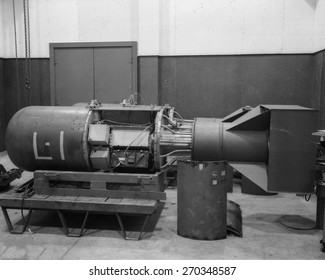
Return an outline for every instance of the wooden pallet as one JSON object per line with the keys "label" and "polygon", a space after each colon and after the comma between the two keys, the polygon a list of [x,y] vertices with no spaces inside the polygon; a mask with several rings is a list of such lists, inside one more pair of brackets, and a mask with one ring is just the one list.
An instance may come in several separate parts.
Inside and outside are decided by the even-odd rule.
{"label": "wooden pallet", "polygon": [[[114,198],[128,198],[133,199],[140,198],[145,199],[162,200],[166,200],[165,187],[165,174],[161,172],[153,174],[114,173],[96,172],[81,172],[59,171],[34,171],[34,185],[35,193],[40,195],[61,196],[74,196]],[[79,182],[80,186],[75,187]],[[85,183],[87,187],[83,187]]]}

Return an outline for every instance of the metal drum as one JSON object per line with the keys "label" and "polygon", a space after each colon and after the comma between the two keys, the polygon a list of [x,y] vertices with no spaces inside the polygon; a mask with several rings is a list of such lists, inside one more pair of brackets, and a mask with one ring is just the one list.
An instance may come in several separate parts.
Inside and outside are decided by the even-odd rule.
{"label": "metal drum", "polygon": [[21,109],[14,115],[8,125],[6,133],[6,146],[8,154],[13,163],[18,167],[28,171],[41,170],[61,170],[84,171],[90,170],[88,145],[87,140],[89,119],[91,116],[89,109],[77,107],[32,106]]}
{"label": "metal drum", "polygon": [[189,238],[201,240],[216,240],[226,238],[227,234],[227,190],[226,177],[227,166],[226,162],[209,162],[187,161],[178,161],[177,173],[178,172],[177,178],[178,182],[177,195],[178,214],[177,215],[177,231],[178,235]]}

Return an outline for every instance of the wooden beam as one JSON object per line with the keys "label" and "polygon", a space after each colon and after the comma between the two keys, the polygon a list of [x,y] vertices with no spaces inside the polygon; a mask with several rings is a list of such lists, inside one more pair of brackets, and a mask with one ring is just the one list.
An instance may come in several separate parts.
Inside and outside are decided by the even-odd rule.
{"label": "wooden beam", "polygon": [[55,195],[64,196],[72,196],[95,197],[118,198],[140,198],[147,199],[162,200],[166,200],[166,193],[162,192],[152,191],[138,191],[116,190],[89,189],[64,188],[50,188],[34,187],[36,194],[41,195],[47,195],[51,196]]}

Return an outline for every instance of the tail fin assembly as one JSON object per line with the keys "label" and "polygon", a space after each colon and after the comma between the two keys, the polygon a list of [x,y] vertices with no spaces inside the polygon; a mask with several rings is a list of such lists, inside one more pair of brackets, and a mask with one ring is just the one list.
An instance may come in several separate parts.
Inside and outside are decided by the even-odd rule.
{"label": "tail fin assembly", "polygon": [[294,105],[260,105],[252,109],[245,107],[222,119],[225,126],[226,131],[236,133],[242,131],[267,131],[268,135],[268,157],[267,162],[249,162],[229,161],[230,165],[264,190],[270,192],[280,192],[309,193],[313,192],[313,187],[316,152],[316,143],[311,134],[317,130],[318,116],[318,111],[316,110]]}

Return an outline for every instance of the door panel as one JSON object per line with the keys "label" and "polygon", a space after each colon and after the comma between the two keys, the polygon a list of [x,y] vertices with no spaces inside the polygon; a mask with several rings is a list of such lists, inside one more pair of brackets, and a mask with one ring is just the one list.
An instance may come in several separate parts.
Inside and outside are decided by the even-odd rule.
{"label": "door panel", "polygon": [[93,60],[93,48],[59,48],[54,51],[55,91],[55,105],[72,105],[81,102],[88,102],[94,98]]}
{"label": "door panel", "polygon": [[133,91],[137,91],[137,42],[88,42],[86,43],[50,43],[51,105],[70,105],[82,102],[88,102],[95,98],[100,102],[105,103],[120,103],[125,99],[129,98]]}
{"label": "door panel", "polygon": [[131,95],[132,91],[133,76],[132,47],[110,47],[108,48],[94,48],[94,63],[95,97],[99,102],[106,103],[120,103]]}

